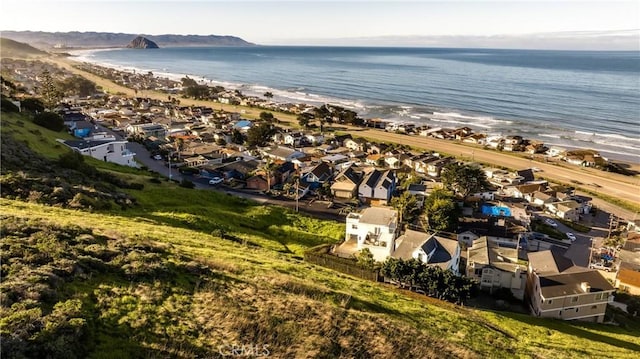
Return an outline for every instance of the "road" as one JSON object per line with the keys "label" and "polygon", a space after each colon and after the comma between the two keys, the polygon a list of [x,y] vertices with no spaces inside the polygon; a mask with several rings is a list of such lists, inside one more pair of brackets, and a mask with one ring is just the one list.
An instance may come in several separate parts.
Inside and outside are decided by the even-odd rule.
{"label": "road", "polygon": [[[364,137],[381,142],[393,142],[408,145],[412,147],[444,153],[474,161],[502,166],[514,169],[537,167],[543,170],[542,177],[562,183],[572,185],[570,181],[579,179],[589,190],[596,190],[600,194],[609,196],[636,205],[640,204],[640,177],[636,175],[632,177],[598,170],[590,168],[584,168],[563,163],[548,163],[536,161],[510,153],[504,153],[492,150],[486,150],[480,147],[474,147],[451,141],[392,133],[379,130],[367,129],[345,125],[340,127],[354,136]],[[71,60],[53,57],[50,61],[72,72],[87,78],[107,90],[113,92],[121,92],[134,97],[134,90],[118,85],[108,80],[78,69],[72,66]],[[234,112],[240,110],[246,118],[257,118],[261,110],[238,106],[224,105],[216,102],[186,99],[181,99],[182,104],[214,107]],[[282,113],[274,113],[278,119],[293,126],[297,126],[295,116]],[[166,94],[152,91],[145,91],[144,96],[160,100],[166,100]],[[638,164],[633,164],[634,168],[638,168]],[[632,219],[628,215],[625,219]]]}

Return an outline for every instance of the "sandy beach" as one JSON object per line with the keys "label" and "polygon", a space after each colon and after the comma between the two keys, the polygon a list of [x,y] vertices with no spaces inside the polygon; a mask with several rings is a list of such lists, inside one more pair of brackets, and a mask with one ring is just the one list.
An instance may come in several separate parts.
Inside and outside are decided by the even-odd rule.
{"label": "sandy beach", "polygon": [[[609,196],[636,205],[640,204],[640,176],[636,175],[632,177],[614,173],[601,171],[596,169],[579,167],[565,163],[548,163],[532,160],[519,153],[503,153],[450,141],[392,133],[379,130],[340,125],[339,127],[355,136],[365,137],[376,141],[401,143],[416,148],[444,153],[468,160],[471,160],[500,167],[507,167],[513,169],[536,167],[542,170],[540,174],[544,178],[580,188],[599,194]],[[73,67],[74,60],[62,58],[51,58],[50,61],[92,81],[109,93],[123,93],[128,96],[135,96],[134,90],[116,84],[108,80]],[[188,105],[207,106],[232,112],[241,112],[244,118],[256,119],[263,110],[241,106],[227,105],[215,102],[180,98],[181,104]],[[292,127],[298,127],[296,117],[289,114],[273,112],[278,119]],[[166,100],[167,94],[146,90],[138,92],[138,96],[162,100]],[[631,170],[640,171],[640,163],[627,163]],[[583,185],[576,185],[573,181],[578,181]]]}

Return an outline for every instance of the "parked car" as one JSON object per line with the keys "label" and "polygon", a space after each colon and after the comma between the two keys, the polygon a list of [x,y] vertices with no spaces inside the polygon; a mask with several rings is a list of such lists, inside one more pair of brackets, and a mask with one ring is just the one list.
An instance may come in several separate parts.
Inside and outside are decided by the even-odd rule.
{"label": "parked car", "polygon": [[547,218],[544,221],[546,224],[550,226],[555,228],[556,226],[557,228],[557,223],[551,219]]}
{"label": "parked car", "polygon": [[219,184],[223,182],[223,179],[219,177],[213,177],[209,182],[210,185],[215,185]]}
{"label": "parked car", "polygon": [[152,157],[154,158],[152,159],[157,160],[161,160],[163,159],[161,155],[156,155]]}
{"label": "parked car", "polygon": [[566,233],[567,238],[569,238],[572,242],[576,241],[576,237],[573,233],[569,232]]}
{"label": "parked car", "polygon": [[613,271],[611,267],[608,267],[603,264],[598,262],[599,263],[591,263],[589,266],[589,268],[595,269],[602,270],[609,272]]}

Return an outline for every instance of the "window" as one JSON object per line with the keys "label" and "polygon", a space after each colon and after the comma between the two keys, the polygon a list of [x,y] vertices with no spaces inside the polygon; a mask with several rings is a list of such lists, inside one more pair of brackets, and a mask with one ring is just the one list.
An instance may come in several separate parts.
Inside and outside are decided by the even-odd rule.
{"label": "window", "polygon": [[553,301],[551,299],[549,300],[548,300],[547,304],[552,304]]}
{"label": "window", "polygon": [[593,310],[598,308],[598,306],[596,305],[594,305],[590,308]]}
{"label": "window", "polygon": [[571,298],[571,303],[575,303],[578,302],[578,297],[576,296],[572,297]]}
{"label": "window", "polygon": [[576,312],[579,312],[579,308],[580,307],[576,308]]}
{"label": "window", "polygon": [[602,294],[604,293],[597,293],[595,296],[595,300],[601,300],[602,298]]}
{"label": "window", "polygon": [[358,229],[358,226],[356,224],[352,224],[352,229]]}

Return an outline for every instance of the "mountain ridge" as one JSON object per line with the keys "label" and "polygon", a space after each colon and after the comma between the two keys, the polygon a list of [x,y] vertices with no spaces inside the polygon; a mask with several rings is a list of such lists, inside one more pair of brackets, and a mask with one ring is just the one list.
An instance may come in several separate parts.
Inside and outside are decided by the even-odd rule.
{"label": "mountain ridge", "polygon": [[227,35],[189,35],[167,34],[156,35],[103,32],[54,32],[32,31],[2,31],[2,36],[11,40],[28,43],[35,47],[46,48],[57,47],[62,48],[115,47],[124,47],[134,38],[141,36],[146,38],[156,43],[162,47],[195,46],[255,46],[256,44],[247,41],[239,37]]}

